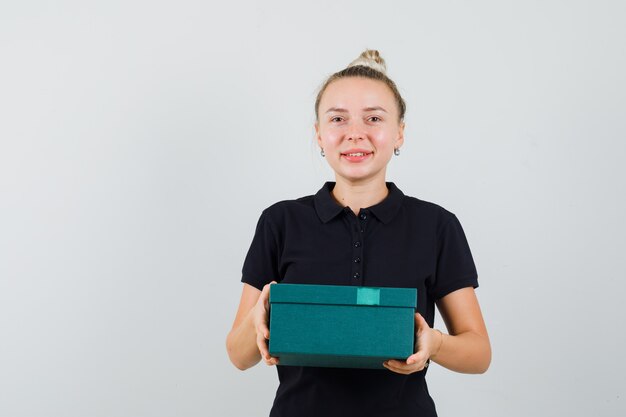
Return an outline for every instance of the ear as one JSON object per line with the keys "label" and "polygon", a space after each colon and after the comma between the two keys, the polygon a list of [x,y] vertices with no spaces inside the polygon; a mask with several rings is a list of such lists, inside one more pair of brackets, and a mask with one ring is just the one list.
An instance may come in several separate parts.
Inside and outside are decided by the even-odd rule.
{"label": "ear", "polygon": [[404,133],[405,123],[403,122],[401,122],[399,126],[399,134],[398,138],[395,143],[395,147],[398,148],[402,146],[404,142]]}
{"label": "ear", "polygon": [[319,122],[315,122],[314,126],[315,130],[315,134],[317,142],[320,147],[323,147],[319,130]]}

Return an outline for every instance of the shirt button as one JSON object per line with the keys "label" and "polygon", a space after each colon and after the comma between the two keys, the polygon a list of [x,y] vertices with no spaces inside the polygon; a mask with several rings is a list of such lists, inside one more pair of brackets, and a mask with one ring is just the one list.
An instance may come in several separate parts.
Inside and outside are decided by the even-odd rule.
{"label": "shirt button", "polygon": [[360,241],[356,241],[354,244],[354,247],[360,247],[361,245]]}
{"label": "shirt button", "polygon": [[359,263],[361,261],[359,257],[355,258],[354,261],[355,263]]}
{"label": "shirt button", "polygon": [[360,216],[360,217],[362,220],[366,220],[367,216],[365,213],[361,213]]}
{"label": "shirt button", "polygon": [[353,276],[355,279],[358,279],[360,276],[359,272],[355,272]]}
{"label": "shirt button", "polygon": [[363,233],[364,231],[364,229],[360,229],[360,232]]}

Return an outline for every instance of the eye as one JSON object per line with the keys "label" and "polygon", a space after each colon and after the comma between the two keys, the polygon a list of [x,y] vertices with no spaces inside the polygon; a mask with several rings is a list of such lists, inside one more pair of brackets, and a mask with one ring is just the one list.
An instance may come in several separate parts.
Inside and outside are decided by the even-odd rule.
{"label": "eye", "polygon": [[375,122],[381,121],[381,119],[377,116],[374,116],[370,117],[370,121],[371,120]]}
{"label": "eye", "polygon": [[340,116],[336,116],[331,118],[331,122],[340,121],[341,121],[342,118]]}

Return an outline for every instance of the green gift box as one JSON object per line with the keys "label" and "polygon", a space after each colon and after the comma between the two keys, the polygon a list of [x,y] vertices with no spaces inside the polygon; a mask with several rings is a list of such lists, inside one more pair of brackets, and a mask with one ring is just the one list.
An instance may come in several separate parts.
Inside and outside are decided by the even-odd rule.
{"label": "green gift box", "polygon": [[270,323],[269,351],[272,356],[279,357],[280,365],[385,369],[382,364],[386,359],[405,359],[414,353],[415,336],[414,321],[417,299],[417,288],[369,287],[296,284],[271,284],[270,289]]}

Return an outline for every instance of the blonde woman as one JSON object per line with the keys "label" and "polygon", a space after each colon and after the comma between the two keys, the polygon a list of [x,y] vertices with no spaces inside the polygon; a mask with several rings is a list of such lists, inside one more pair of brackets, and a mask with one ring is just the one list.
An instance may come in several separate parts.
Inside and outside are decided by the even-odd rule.
{"label": "blonde woman", "polygon": [[[243,290],[235,319],[226,341],[228,356],[237,369],[246,370],[262,360],[268,365],[277,365],[279,383],[270,416],[436,416],[435,405],[428,391],[425,377],[431,361],[458,373],[484,373],[491,362],[490,343],[475,291],[478,286],[477,273],[466,237],[456,215],[437,204],[405,195],[395,183],[386,180],[386,167],[392,158],[399,155],[404,141],[404,118],[406,106],[394,82],[386,76],[386,64],[377,51],[366,50],[346,68],[330,76],[320,89],[315,105],[315,132],[321,155],[335,172],[335,181],[328,181],[315,194],[275,203],[262,211],[242,269]],[[268,351],[268,296],[270,282],[388,287],[418,288],[418,311],[415,315],[417,342],[414,353],[406,361],[388,360],[384,362],[385,370],[282,366],[279,358],[271,357]],[[435,305],[444,319],[447,331],[433,330]]]}

